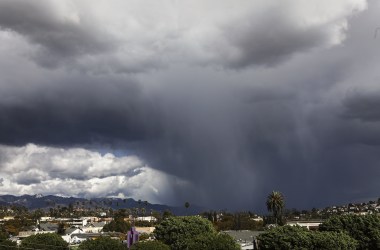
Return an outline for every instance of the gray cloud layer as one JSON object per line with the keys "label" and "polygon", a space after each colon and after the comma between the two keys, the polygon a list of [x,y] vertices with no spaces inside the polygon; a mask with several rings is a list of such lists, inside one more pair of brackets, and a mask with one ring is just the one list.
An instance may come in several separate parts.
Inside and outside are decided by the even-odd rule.
{"label": "gray cloud layer", "polygon": [[[0,90],[0,143],[22,147],[27,143],[69,148],[76,147],[116,151],[136,155],[150,166],[173,177],[156,176],[167,182],[166,193],[154,197],[162,202],[181,203],[185,200],[209,206],[262,209],[266,194],[274,189],[283,190],[290,206],[311,207],[377,196],[379,171],[377,167],[379,151],[378,122],[380,118],[376,108],[379,99],[378,74],[379,41],[373,38],[379,4],[370,1],[367,11],[365,1],[308,2],[288,0],[280,4],[274,1],[233,1],[195,1],[191,3],[163,1],[156,5],[162,15],[130,1],[114,1],[111,7],[103,2],[92,4],[88,1],[37,2],[0,0],[0,55]],[[27,168],[16,169],[14,177],[0,176],[4,180],[1,192],[6,192],[4,183],[12,183],[25,192],[35,185],[55,179],[55,188],[73,175],[55,176],[54,167],[46,170],[26,164]],[[112,188],[97,193],[92,191],[93,179],[112,177],[105,166],[103,176],[82,177],[73,182],[76,192],[82,187],[83,195],[116,194]],[[3,168],[9,153],[3,151],[1,163]],[[44,157],[55,156],[52,148]],[[126,171],[117,174],[129,178]]]}
{"label": "gray cloud layer", "polygon": [[1,0],[0,5],[0,26],[4,29],[21,34],[34,48],[31,57],[42,66],[50,68],[62,65],[72,68],[95,72],[139,72],[154,68],[163,68],[173,63],[210,64],[219,66],[239,68],[254,65],[273,65],[285,60],[294,54],[316,48],[339,44],[344,38],[344,32],[347,27],[347,19],[352,13],[363,9],[367,6],[364,0],[337,1],[333,4],[323,1],[307,4],[294,0],[280,2],[272,1],[235,1],[194,1],[190,3],[164,0],[154,3],[150,11],[143,3],[116,0],[108,4],[102,1],[96,4],[88,0],[76,1],[69,0],[57,2],[43,0],[32,3],[26,0]]}

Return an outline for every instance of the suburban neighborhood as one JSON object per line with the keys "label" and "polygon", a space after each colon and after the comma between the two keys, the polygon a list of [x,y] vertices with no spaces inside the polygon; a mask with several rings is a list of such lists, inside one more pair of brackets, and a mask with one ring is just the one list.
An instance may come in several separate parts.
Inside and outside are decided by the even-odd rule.
{"label": "suburban neighborhood", "polygon": [[[3,205],[0,209],[0,227],[4,235],[9,235],[4,240],[15,243],[15,246],[21,246],[24,240],[33,236],[44,234],[48,235],[53,234],[58,235],[71,248],[79,247],[82,243],[101,239],[108,238],[129,247],[138,242],[156,242],[160,237],[160,233],[155,230],[173,218],[173,222],[186,228],[186,223],[191,223],[192,217],[201,224],[206,222],[220,234],[228,236],[241,249],[263,249],[263,237],[272,231],[285,227],[303,228],[308,231],[318,233],[327,221],[338,216],[356,216],[360,217],[373,216],[380,218],[380,200],[349,204],[309,210],[285,209],[283,195],[278,192],[273,192],[268,197],[267,203],[268,211],[273,213],[259,215],[251,212],[234,212],[209,210],[195,215],[177,216],[167,210],[162,212],[151,210],[147,216],[146,209],[149,203],[144,201],[133,203],[140,206],[131,209],[127,208],[111,209],[111,203],[107,202],[109,207],[102,207],[94,210],[91,206],[85,206],[83,202],[71,203],[67,207],[62,204],[43,202],[49,205],[43,209],[30,209],[18,205],[18,200],[8,198],[13,204]],[[128,238],[133,234],[137,242],[128,242]],[[52,197],[37,196],[40,200],[47,199],[52,200]],[[190,202],[185,202],[185,209],[191,207]],[[88,200],[87,204],[96,205],[95,201]],[[34,199],[36,195],[28,197]],[[61,217],[66,214],[70,216]],[[120,202],[115,199],[115,203]]]}

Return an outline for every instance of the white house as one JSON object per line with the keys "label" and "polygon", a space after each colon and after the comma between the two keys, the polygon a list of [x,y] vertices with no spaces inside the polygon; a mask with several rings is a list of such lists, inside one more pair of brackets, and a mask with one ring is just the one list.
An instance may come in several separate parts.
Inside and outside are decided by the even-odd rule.
{"label": "white house", "polygon": [[103,228],[106,224],[106,222],[92,222],[81,228],[85,233],[100,233],[103,229]]}
{"label": "white house", "polygon": [[139,221],[156,222],[157,220],[155,217],[151,216],[145,216],[143,217],[137,217],[136,220]]}
{"label": "white house", "polygon": [[321,221],[290,221],[286,223],[286,225],[295,226],[299,226],[304,227],[310,230],[315,230],[319,228],[319,225],[323,222]]}
{"label": "white house", "polygon": [[82,229],[78,228],[75,228],[74,227],[66,229],[66,234],[62,236],[61,236],[67,243],[72,244],[80,243],[82,241],[78,240],[78,237],[74,237],[74,235],[76,236],[80,234],[84,234],[84,231]]}

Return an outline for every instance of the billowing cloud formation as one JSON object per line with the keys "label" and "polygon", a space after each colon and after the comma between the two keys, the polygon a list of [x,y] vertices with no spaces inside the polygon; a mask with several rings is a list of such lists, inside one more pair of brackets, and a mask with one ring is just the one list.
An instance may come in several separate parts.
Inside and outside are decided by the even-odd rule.
{"label": "billowing cloud formation", "polygon": [[0,193],[5,194],[19,194],[28,193],[57,194],[66,196],[99,197],[117,196],[122,197],[142,197],[154,202],[157,202],[162,193],[166,195],[172,193],[167,183],[172,182],[182,183],[178,187],[187,185],[184,181],[151,168],[145,164],[137,156],[130,156],[116,157],[115,155],[108,153],[104,155],[81,148],[75,148],[67,149],[59,148],[43,147],[31,144],[21,147],[0,146],[1,184]]}
{"label": "billowing cloud formation", "polygon": [[347,27],[347,19],[352,13],[366,8],[366,2],[362,0],[316,1],[308,4],[301,0],[273,1],[190,1],[192,2],[166,0],[150,2],[115,0],[111,2],[82,0],[51,1],[43,0],[31,3],[27,0],[1,0],[0,5],[0,26],[4,29],[22,35],[33,47],[32,58],[41,65],[47,67],[55,67],[63,64],[67,67],[98,72],[139,72],[154,68],[165,67],[174,63],[207,64],[238,68],[253,65],[272,65],[284,60],[294,54],[300,52],[341,43],[344,38]]}
{"label": "billowing cloud formation", "polygon": [[[15,192],[40,192],[44,183],[50,183],[52,192],[62,193],[61,187],[69,185],[79,195],[145,195],[158,201],[181,204],[185,201],[220,208],[263,209],[265,196],[275,188],[285,193],[288,206],[309,207],[375,197],[380,186],[378,181],[379,143],[377,102],[379,98],[379,40],[372,36],[377,24],[378,2],[354,1],[243,1],[156,1],[148,8],[139,1],[61,1],[0,1],[0,143],[8,146],[3,146],[0,168],[5,169],[13,152],[23,152],[33,144],[32,148],[48,150],[23,167],[9,167],[1,183],[3,192],[13,183]],[[63,173],[59,164],[49,169],[39,164],[41,156],[48,163],[58,154],[61,162],[73,158],[71,151],[86,153],[82,160],[85,175],[74,176],[76,169],[68,166]],[[131,193],[114,187],[111,182],[127,183],[132,178],[130,169],[140,169],[139,164],[147,164],[149,168],[137,175],[144,186]],[[94,151],[114,153],[116,163],[108,165],[106,156]],[[155,194],[145,183],[155,183],[155,189],[165,191]],[[135,155],[136,165],[131,164],[131,155]],[[95,164],[97,171],[89,171]]]}

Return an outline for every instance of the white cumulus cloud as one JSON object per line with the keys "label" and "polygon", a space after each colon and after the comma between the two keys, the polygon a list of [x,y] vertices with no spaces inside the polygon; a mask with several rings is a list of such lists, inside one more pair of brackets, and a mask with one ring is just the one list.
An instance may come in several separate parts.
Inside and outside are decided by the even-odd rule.
{"label": "white cumulus cloud", "polygon": [[166,196],[172,192],[168,184],[177,178],[158,170],[153,169],[148,166],[137,156],[123,156],[119,157],[110,153],[102,154],[82,148],[72,148],[68,149],[43,146],[39,146],[34,144],[28,144],[22,147],[0,146],[0,167],[1,171],[0,178],[2,185],[0,185],[0,193],[5,194],[15,194],[15,195],[40,193],[45,194],[59,194],[69,196],[92,197],[120,196],[125,197],[142,198],[154,202],[158,202],[163,194]]}

